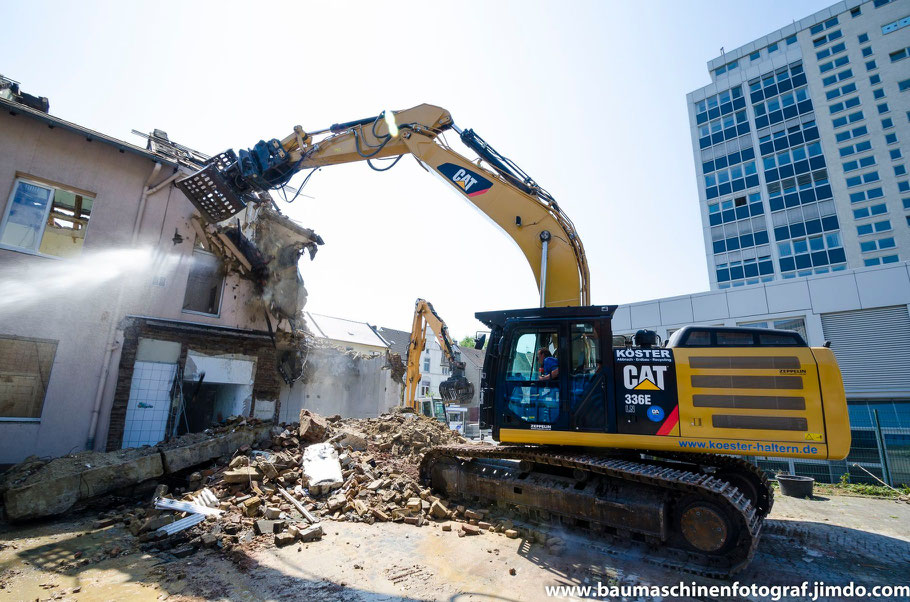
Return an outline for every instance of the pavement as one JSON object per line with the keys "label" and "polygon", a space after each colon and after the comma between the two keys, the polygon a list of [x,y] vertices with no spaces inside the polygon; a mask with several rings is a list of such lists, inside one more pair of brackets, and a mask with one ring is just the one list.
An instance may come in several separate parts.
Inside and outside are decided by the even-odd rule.
{"label": "pavement", "polygon": [[[720,585],[728,582],[668,570],[653,563],[644,549],[616,547],[569,532],[558,533],[566,542],[566,550],[556,557],[538,544],[489,532],[477,536],[459,537],[457,528],[445,532],[442,522],[420,528],[396,523],[374,524],[322,521],[327,535],[321,541],[278,548],[251,546],[232,561],[216,551],[206,550],[182,559],[164,558],[141,551],[128,531],[118,526],[92,530],[93,514],[19,526],[0,525],[0,600],[200,600],[204,599],[249,600],[315,599],[326,600],[544,600],[547,585],[671,585],[679,582]],[[786,585],[823,580],[827,584],[910,585],[910,505],[896,501],[854,497],[829,496],[803,500],[777,496],[752,564],[734,578],[743,584]],[[759,596],[745,596],[740,599],[765,600]]]}

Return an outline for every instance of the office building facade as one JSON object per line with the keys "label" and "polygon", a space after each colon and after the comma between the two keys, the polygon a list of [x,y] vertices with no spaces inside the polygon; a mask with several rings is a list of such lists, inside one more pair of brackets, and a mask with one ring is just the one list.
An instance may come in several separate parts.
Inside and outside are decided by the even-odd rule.
{"label": "office building facade", "polygon": [[711,288],[715,290],[870,266],[893,264],[910,260],[910,72],[910,3],[905,0],[845,0],[707,62],[712,83],[687,95],[691,131]]}

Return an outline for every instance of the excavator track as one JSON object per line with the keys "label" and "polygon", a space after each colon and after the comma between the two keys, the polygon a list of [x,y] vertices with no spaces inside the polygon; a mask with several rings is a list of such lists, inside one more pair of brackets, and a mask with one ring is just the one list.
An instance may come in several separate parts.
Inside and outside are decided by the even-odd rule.
{"label": "excavator track", "polygon": [[755,465],[740,457],[709,454],[700,454],[677,452],[648,451],[647,454],[655,457],[664,458],[681,463],[702,466],[708,465],[719,469],[714,475],[729,482],[734,486],[738,486],[737,479],[726,479],[727,475],[735,475],[748,478],[750,482],[747,486],[753,489],[748,497],[752,500],[757,512],[764,518],[769,514],[773,506],[774,500],[773,488],[765,472]]}
{"label": "excavator track", "polygon": [[[715,578],[725,578],[744,568],[754,555],[764,517],[745,495],[730,483],[705,472],[681,469],[667,462],[632,459],[626,455],[596,454],[527,446],[481,446],[468,444],[436,447],[427,450],[420,467],[421,480],[449,497],[486,501],[517,509],[522,513],[576,527],[624,544],[636,542],[648,546],[650,552],[659,551],[649,559],[658,565]],[[686,457],[667,459],[678,462],[718,465],[713,459]]]}

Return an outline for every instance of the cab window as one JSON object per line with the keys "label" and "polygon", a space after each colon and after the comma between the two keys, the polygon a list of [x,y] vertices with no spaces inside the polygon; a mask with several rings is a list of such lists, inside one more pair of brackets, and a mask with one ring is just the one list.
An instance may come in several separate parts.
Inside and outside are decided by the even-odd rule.
{"label": "cab window", "polygon": [[587,323],[571,325],[571,335],[570,381],[572,392],[582,392],[593,379],[595,374],[601,368],[600,348],[598,336],[593,324]]}
{"label": "cab window", "polygon": [[559,342],[557,328],[538,329],[518,330],[513,337],[509,349],[506,393],[509,410],[524,422],[554,424],[560,417],[560,376],[558,367],[560,362],[558,358]]}
{"label": "cab window", "polygon": [[553,360],[540,362],[540,351],[545,350],[544,356],[555,357],[558,343],[557,333],[555,329],[518,331],[513,339],[509,357],[509,369],[507,373],[507,379],[528,381],[537,380],[546,362],[548,369]]}
{"label": "cab window", "polygon": [[569,411],[574,427],[585,430],[603,428],[605,421],[605,401],[602,384],[603,380],[601,350],[598,332],[593,323],[573,323],[570,327],[570,366],[568,382]]}

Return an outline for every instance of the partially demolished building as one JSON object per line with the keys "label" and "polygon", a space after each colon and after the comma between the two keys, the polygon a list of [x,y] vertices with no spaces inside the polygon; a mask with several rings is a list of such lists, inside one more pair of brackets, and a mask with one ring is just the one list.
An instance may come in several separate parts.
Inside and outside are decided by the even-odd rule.
{"label": "partially demolished building", "polygon": [[269,419],[277,415],[281,392],[302,375],[306,344],[300,316],[307,295],[297,269],[298,258],[323,243],[318,235],[283,216],[267,196],[227,222],[209,223],[173,183],[196,170],[208,157],[170,141],[164,131],[150,133],[145,149],[49,115],[47,100],[21,93],[16,82],[0,77],[0,356],[0,465],[14,463],[30,455],[55,456],[87,448],[99,450],[154,444],[170,435],[203,429],[213,422],[239,413]]}

